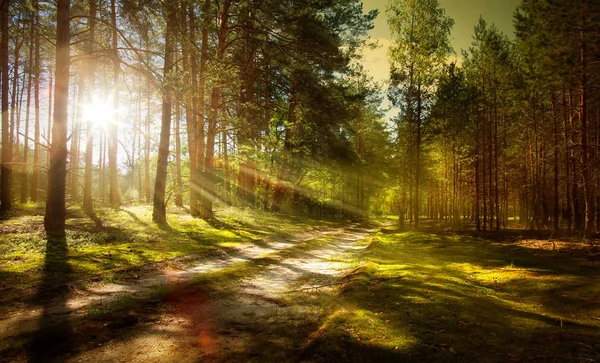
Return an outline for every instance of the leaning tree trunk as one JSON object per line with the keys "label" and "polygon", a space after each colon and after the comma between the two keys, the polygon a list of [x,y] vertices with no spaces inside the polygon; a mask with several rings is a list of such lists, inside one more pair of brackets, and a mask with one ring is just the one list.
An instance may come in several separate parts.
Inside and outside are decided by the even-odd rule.
{"label": "leaning tree trunk", "polygon": [[54,110],[54,120],[52,130],[52,139],[50,151],[50,162],[46,211],[44,223],[47,233],[59,235],[64,235],[66,210],[65,203],[65,190],[67,155],[68,98],[69,82],[69,67],[70,59],[69,55],[70,45],[70,0],[57,0],[57,29],[56,52],[55,87]]}

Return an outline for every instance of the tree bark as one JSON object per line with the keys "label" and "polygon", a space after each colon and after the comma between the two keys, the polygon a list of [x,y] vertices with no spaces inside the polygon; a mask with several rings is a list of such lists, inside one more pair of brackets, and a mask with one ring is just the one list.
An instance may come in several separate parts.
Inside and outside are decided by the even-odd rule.
{"label": "tree bark", "polygon": [[[587,46],[584,31],[580,29],[580,65],[581,69],[580,88],[580,117],[581,131],[580,135],[582,176],[583,182],[585,206],[585,225],[584,236],[587,240],[591,238],[594,227],[595,220],[594,216],[593,195],[593,184],[590,178],[589,169],[588,130],[587,69]],[[585,19],[586,0],[581,0],[582,8],[582,24]]]}
{"label": "tree bark", "polygon": [[69,82],[70,44],[70,0],[57,0],[56,70],[55,77],[54,120],[52,130],[52,140],[50,152],[50,161],[48,189],[44,224],[47,233],[64,237],[66,208],[65,203],[65,190],[67,155],[68,100]]}
{"label": "tree bark", "polygon": [[[94,213],[92,195],[93,187],[92,183],[93,177],[93,137],[94,133],[92,120],[89,118],[86,124],[86,139],[85,162],[84,187],[83,198],[83,207],[86,212],[90,214]],[[89,21],[89,37],[87,46],[89,54],[93,54],[95,46],[95,28],[97,9],[96,0],[89,0],[89,12],[90,16]],[[92,102],[92,95],[94,87],[94,77],[95,73],[94,60],[90,59],[87,63],[87,78],[85,82],[85,86],[87,89],[87,96],[88,102]]]}
{"label": "tree bark", "polygon": [[110,197],[110,204],[113,209],[119,209],[121,203],[118,185],[117,153],[118,147],[118,125],[119,117],[118,113],[119,105],[119,81],[120,63],[118,51],[117,29],[116,18],[116,0],[111,0],[111,13],[112,35],[113,59],[113,77],[114,81],[113,85],[114,91],[113,101],[114,113],[114,119],[109,124],[109,130],[108,141]]}
{"label": "tree bark", "polygon": [[33,169],[31,187],[31,201],[35,203],[39,201],[39,193],[41,173],[40,150],[40,69],[41,65],[40,58],[40,29],[39,0],[36,0],[35,5],[35,24],[34,43],[35,49],[34,72],[34,110],[35,114],[34,129],[34,140],[33,163]]}
{"label": "tree bark", "polygon": [[[220,104],[222,88],[222,80],[216,80],[211,91],[211,98],[206,141],[206,150],[204,168],[204,190],[205,196],[202,208],[203,213],[202,218],[206,219],[210,219],[214,217],[213,210],[213,201],[216,195],[214,168],[214,162],[215,140],[220,109]],[[229,11],[232,0],[226,0],[223,5],[220,15],[220,23],[216,53],[216,62],[221,62],[224,56],[229,25]]]}
{"label": "tree bark", "polygon": [[553,201],[553,229],[555,233],[559,233],[559,178],[558,137],[558,126],[556,110],[556,96],[553,90],[552,93],[552,109],[553,131],[553,156],[554,160],[553,171],[554,172],[553,179],[554,196]]}
{"label": "tree bark", "polygon": [[0,213],[5,214],[12,208],[11,184],[12,162],[12,146],[9,134],[9,103],[8,99],[9,87],[9,78],[8,71],[9,61],[8,36],[9,14],[9,0],[2,0],[0,4],[0,28],[2,33],[1,44],[1,69],[2,75],[1,80],[2,96],[2,144],[1,177]]}
{"label": "tree bark", "polygon": [[175,154],[176,163],[175,182],[175,205],[179,207],[183,207],[182,183],[181,160],[181,149],[180,126],[180,105],[178,101],[176,105],[175,128],[176,147]]}
{"label": "tree bark", "polygon": [[29,198],[29,190],[28,186],[29,178],[29,170],[28,166],[29,162],[29,128],[30,122],[31,100],[31,92],[33,73],[34,43],[34,33],[35,13],[30,20],[30,42],[28,59],[27,63],[29,68],[27,82],[27,86],[25,126],[24,137],[23,158],[20,170],[21,170],[20,193],[20,202],[23,204],[27,202]]}
{"label": "tree bark", "polygon": [[171,5],[166,5],[166,17],[167,23],[165,35],[165,56],[163,76],[164,77],[162,110],[161,115],[161,128],[155,185],[153,203],[153,212],[152,217],[154,222],[160,226],[167,226],[165,197],[167,174],[171,120],[172,104],[172,85],[168,84],[168,77],[174,66],[174,46],[175,41],[174,37],[175,17],[174,10]]}

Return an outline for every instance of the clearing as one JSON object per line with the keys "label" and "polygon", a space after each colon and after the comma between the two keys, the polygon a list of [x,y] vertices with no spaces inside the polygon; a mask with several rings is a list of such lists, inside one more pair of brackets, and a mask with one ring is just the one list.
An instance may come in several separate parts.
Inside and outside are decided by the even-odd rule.
{"label": "clearing", "polygon": [[[105,226],[81,226],[85,219],[72,218],[71,230],[100,228],[105,237],[89,244],[73,243],[73,231],[67,239],[69,249],[67,269],[49,270],[37,261],[43,261],[44,251],[22,255],[17,265],[7,256],[0,271],[17,276],[17,267],[21,269],[24,287],[12,280],[3,280],[5,308],[0,319],[0,361],[100,361],[104,362],[185,361],[308,361],[323,362],[384,361],[495,362],[600,361],[600,270],[593,248],[576,241],[533,238],[522,231],[474,235],[443,232],[395,230],[375,224],[319,221],[230,209],[222,211],[211,225],[175,214],[169,232],[152,228],[146,209],[139,208],[106,213]],[[28,212],[12,221],[15,232],[9,241],[18,241],[18,234],[36,228]],[[36,234],[20,246],[35,245]],[[16,248],[3,241],[3,249]],[[145,251],[145,259],[134,259]]]}

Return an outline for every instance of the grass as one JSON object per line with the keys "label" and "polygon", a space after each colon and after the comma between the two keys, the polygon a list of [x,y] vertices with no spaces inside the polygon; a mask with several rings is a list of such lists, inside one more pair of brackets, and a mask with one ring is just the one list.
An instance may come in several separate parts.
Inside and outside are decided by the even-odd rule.
{"label": "grass", "polygon": [[[260,240],[271,236],[292,234],[333,225],[333,222],[319,221],[298,217],[280,215],[247,209],[227,208],[217,210],[215,220],[209,222],[192,218],[184,209],[173,209],[168,211],[169,230],[162,230],[151,222],[151,206],[128,206],[116,211],[108,208],[96,210],[98,220],[102,222],[100,226],[79,209],[71,208],[68,213],[66,242],[67,250],[67,271],[63,271],[68,277],[68,283],[90,279],[111,282],[124,278],[136,278],[140,269],[158,262],[189,255],[206,255],[219,248],[230,248],[245,243]],[[0,229],[0,301],[3,305],[31,294],[36,291],[47,278],[45,268],[53,263],[46,250],[47,241],[43,227],[43,208],[35,205],[27,205],[15,211],[9,220],[4,221]]]}
{"label": "grass", "polygon": [[329,306],[320,326],[304,346],[303,357],[316,361],[391,361],[494,362],[519,361],[546,362],[558,361],[600,361],[600,266],[584,259],[550,251],[537,251],[505,243],[493,242],[478,238],[418,232],[392,233],[377,233],[371,238],[369,247],[361,258],[362,267],[333,299],[329,298]]}

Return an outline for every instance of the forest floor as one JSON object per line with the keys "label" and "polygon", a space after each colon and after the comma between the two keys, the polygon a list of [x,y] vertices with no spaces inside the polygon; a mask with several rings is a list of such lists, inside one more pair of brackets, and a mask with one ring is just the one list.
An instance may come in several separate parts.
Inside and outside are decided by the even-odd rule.
{"label": "forest floor", "polygon": [[[0,272],[18,280],[3,280],[2,300],[8,302],[0,315],[0,361],[98,361],[107,362],[178,361],[280,361],[353,362],[357,361],[522,362],[600,362],[600,262],[595,260],[595,248],[579,240],[551,239],[522,231],[480,234],[442,232],[426,228],[420,231],[397,230],[377,224],[336,223],[229,209],[222,211],[212,225],[186,217],[184,212],[171,214],[171,231],[153,230],[146,207],[136,207],[116,212],[104,212],[104,225],[81,227],[83,220],[71,219],[70,231],[80,228],[80,234],[101,227],[95,244],[72,243],[73,231],[68,234],[68,269],[48,270],[47,264],[36,264],[36,250],[20,257],[21,264],[10,264],[11,258],[0,259]],[[27,229],[27,222],[35,214],[28,210],[1,227],[13,245]],[[146,223],[150,244],[138,236],[140,223]],[[146,259],[134,259],[147,247]],[[26,281],[26,289],[17,287],[17,281]],[[111,266],[102,265],[103,260],[114,260]],[[14,265],[22,269],[22,275],[16,274]],[[6,239],[0,245],[8,251]]]}

